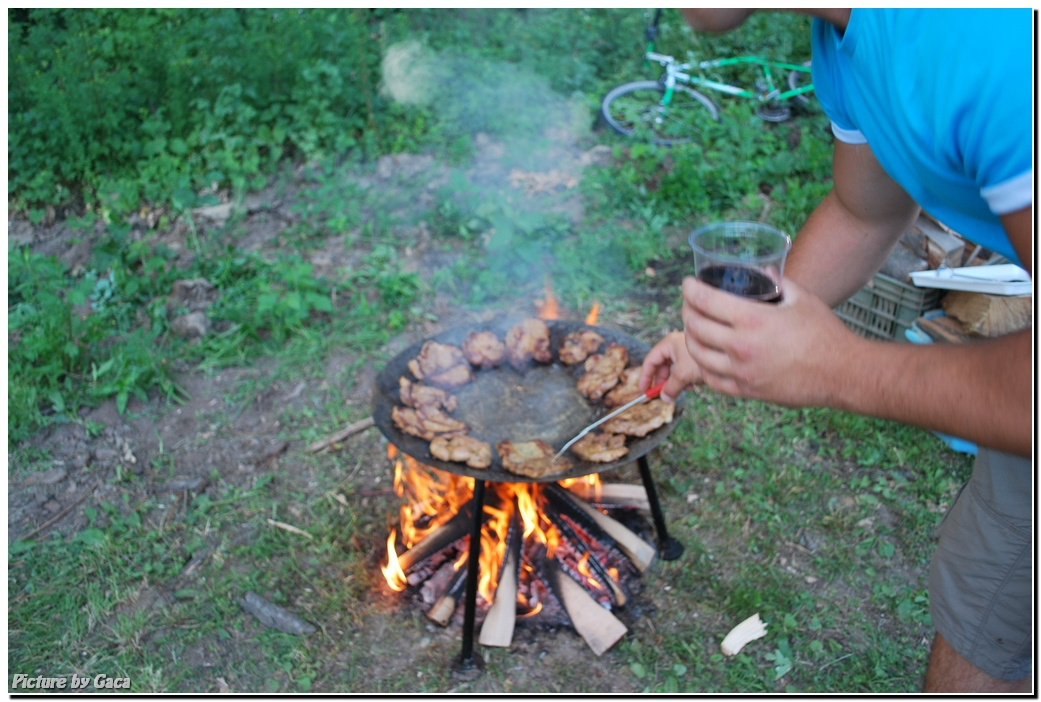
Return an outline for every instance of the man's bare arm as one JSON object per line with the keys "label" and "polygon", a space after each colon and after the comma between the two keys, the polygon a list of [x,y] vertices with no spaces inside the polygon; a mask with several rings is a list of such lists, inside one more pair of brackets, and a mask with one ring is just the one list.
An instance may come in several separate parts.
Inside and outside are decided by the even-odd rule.
{"label": "man's bare arm", "polygon": [[915,220],[921,209],[882,168],[867,145],[851,145],[836,141],[833,159],[834,188],[810,216],[797,236],[786,265],[786,275],[810,290],[832,307],[839,305],[867,284],[883,264],[899,239]]}
{"label": "man's bare arm", "polygon": [[[830,310],[872,275],[919,210],[908,197],[877,165],[868,147],[836,147],[835,189],[797,236],[780,306],[763,306],[714,289],[690,277],[684,283],[685,346],[705,383],[716,391],[794,406],[823,406],[896,420],[964,438],[985,446],[1023,455],[1030,454],[1032,435],[1032,360],[1030,331],[963,345],[925,345],[873,342],[851,333]],[[1002,218],[1010,238],[1022,261],[1031,260],[1032,210],[1028,208]]]}

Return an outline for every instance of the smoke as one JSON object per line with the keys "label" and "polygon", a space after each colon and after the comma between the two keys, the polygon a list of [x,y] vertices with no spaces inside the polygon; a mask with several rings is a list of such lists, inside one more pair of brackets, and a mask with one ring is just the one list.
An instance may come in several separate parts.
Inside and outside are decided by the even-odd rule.
{"label": "smoke", "polygon": [[383,94],[404,105],[425,106],[434,111],[441,127],[452,137],[485,133],[503,139],[536,137],[549,129],[574,126],[575,108],[571,101],[554,91],[545,79],[518,65],[432,51],[414,39],[390,46],[383,60],[381,88]]}
{"label": "smoke", "polygon": [[431,99],[431,63],[430,58],[419,41],[411,40],[391,46],[382,60],[382,80],[381,89],[383,94],[404,105],[424,105]]}
{"label": "smoke", "polygon": [[[441,166],[451,174],[449,187],[439,192],[439,212],[459,212],[462,225],[472,220],[484,222],[468,234],[482,237],[485,263],[470,270],[480,296],[512,295],[527,286],[542,288],[549,263],[560,255],[558,245],[572,223],[582,217],[581,199],[576,186],[585,163],[585,151],[580,145],[592,128],[593,116],[583,96],[569,97],[554,91],[548,80],[521,65],[476,58],[462,53],[435,51],[413,39],[388,48],[382,64],[381,94],[404,105],[428,112],[436,138],[446,144],[465,143],[470,146],[472,159],[467,165],[454,160]],[[563,290],[575,283],[570,277],[557,282]],[[618,267],[606,262],[600,269]]]}

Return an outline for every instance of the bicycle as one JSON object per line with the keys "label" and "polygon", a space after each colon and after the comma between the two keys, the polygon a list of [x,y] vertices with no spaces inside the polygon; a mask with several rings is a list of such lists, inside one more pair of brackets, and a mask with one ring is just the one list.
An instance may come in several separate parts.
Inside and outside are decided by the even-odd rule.
{"label": "bicycle", "polygon": [[[710,98],[689,86],[693,85],[733,96],[757,101],[756,115],[767,121],[780,122],[791,118],[792,103],[807,106],[812,89],[810,62],[799,64],[771,60],[752,55],[705,60],[697,63],[680,63],[675,58],[653,51],[662,10],[658,9],[645,34],[649,44],[644,59],[660,64],[666,71],[658,80],[633,81],[614,88],[602,99],[601,117],[615,131],[621,134],[646,139],[657,144],[686,143],[698,137],[701,123],[707,118],[719,122],[719,108]],[[736,66],[752,66],[760,69],[752,87],[735,85],[707,77],[705,71]],[[774,73],[787,71],[787,90],[777,84]],[[700,75],[691,75],[695,69]]]}

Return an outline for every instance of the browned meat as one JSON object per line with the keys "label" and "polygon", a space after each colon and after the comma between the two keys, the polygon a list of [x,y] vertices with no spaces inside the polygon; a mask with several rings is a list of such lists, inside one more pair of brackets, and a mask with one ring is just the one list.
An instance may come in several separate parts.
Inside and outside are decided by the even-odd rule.
{"label": "browned meat", "polygon": [[570,450],[585,462],[610,462],[618,459],[628,453],[628,449],[625,445],[626,436],[621,434],[611,434],[603,432],[592,432],[581,439],[572,446]]}
{"label": "browned meat", "polygon": [[549,328],[543,320],[535,318],[528,318],[514,325],[507,333],[505,338],[506,356],[511,365],[519,370],[523,370],[533,358],[542,363],[548,363],[552,361],[552,355],[550,349]]}
{"label": "browned meat", "polygon": [[501,441],[496,446],[505,469],[511,472],[529,477],[536,478],[565,471],[572,467],[572,462],[563,456],[551,462],[553,456],[555,452],[548,444],[541,440],[524,442]]}
{"label": "browned meat", "polygon": [[594,354],[587,359],[584,366],[586,373],[577,380],[577,390],[592,402],[597,402],[618,383],[621,372],[625,369],[628,363],[628,352],[625,347],[611,342],[603,354]]}
{"label": "browned meat", "polygon": [[463,463],[473,468],[483,469],[491,466],[491,448],[489,444],[469,436],[462,435],[448,437],[440,436],[430,440],[430,451],[432,455],[440,460]]}
{"label": "browned meat", "polygon": [[619,383],[604,396],[604,404],[608,407],[618,407],[634,399],[640,395],[639,388],[639,381],[641,374],[641,367],[636,366],[625,369],[620,376]]}
{"label": "browned meat", "polygon": [[462,345],[463,353],[472,365],[482,368],[490,368],[500,365],[504,359],[505,346],[493,332],[486,331],[480,332],[470,332]]}
{"label": "browned meat", "polygon": [[455,388],[463,386],[473,380],[473,373],[461,349],[455,346],[428,341],[423,346],[418,357],[409,361],[408,368],[416,378],[442,388]]}
{"label": "browned meat", "polygon": [[416,408],[394,406],[391,411],[393,421],[400,430],[406,433],[429,441],[438,436],[451,436],[468,432],[469,428],[466,424],[450,417],[435,406],[426,405]]}
{"label": "browned meat", "polygon": [[652,431],[673,420],[675,405],[658,399],[654,399],[635,406],[603,424],[602,429],[606,432],[616,433],[639,437],[645,436]]}
{"label": "browned meat", "polygon": [[403,405],[415,408],[430,406],[443,409],[447,412],[454,411],[457,407],[457,398],[440,388],[425,385],[418,382],[414,383],[404,376],[399,378],[399,398]]}
{"label": "browned meat", "polygon": [[590,329],[583,329],[569,334],[564,337],[558,355],[561,362],[570,365],[585,361],[589,355],[599,349],[604,340],[602,336]]}

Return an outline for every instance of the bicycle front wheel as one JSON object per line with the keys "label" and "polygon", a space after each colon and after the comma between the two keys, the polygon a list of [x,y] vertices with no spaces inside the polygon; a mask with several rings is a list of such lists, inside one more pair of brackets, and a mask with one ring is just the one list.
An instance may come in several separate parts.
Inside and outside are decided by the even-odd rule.
{"label": "bicycle front wheel", "polygon": [[655,81],[638,81],[619,86],[610,91],[602,101],[601,114],[605,122],[617,133],[658,144],[668,144],[683,143],[699,139],[706,123],[710,121],[719,121],[718,108],[708,97],[686,86],[675,86],[669,105],[661,104],[665,91],[662,85]]}
{"label": "bicycle front wheel", "polygon": [[[811,71],[793,70],[787,75],[787,82],[790,89],[795,90],[811,83]],[[797,95],[792,98],[798,104],[802,107],[808,107],[811,102],[809,92]],[[811,70],[811,61],[805,61],[802,65]]]}

